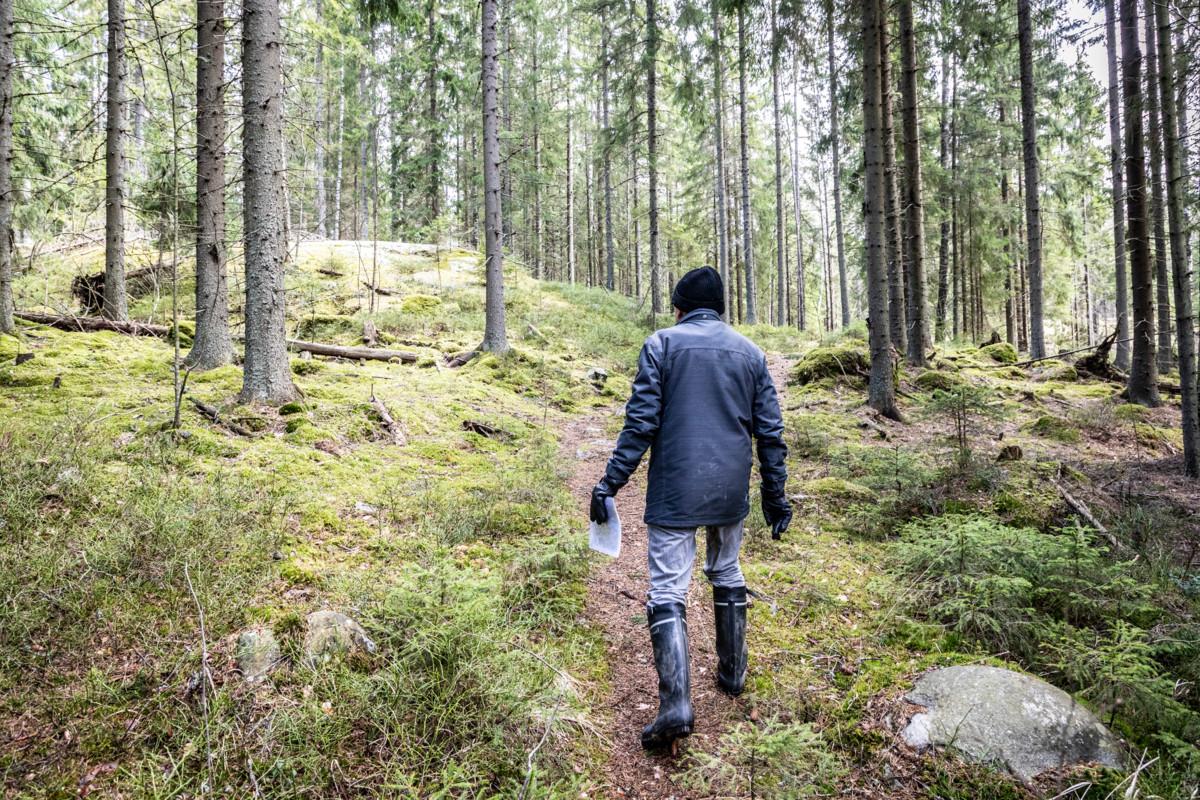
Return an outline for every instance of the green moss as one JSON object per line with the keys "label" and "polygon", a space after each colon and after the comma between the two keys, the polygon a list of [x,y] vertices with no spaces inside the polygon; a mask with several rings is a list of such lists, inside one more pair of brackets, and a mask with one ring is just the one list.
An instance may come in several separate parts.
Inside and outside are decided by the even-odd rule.
{"label": "green moss", "polygon": [[859,379],[866,374],[869,368],[869,362],[865,349],[858,347],[842,345],[824,347],[817,347],[807,353],[792,369],[789,382],[799,385],[805,385],[824,378],[844,379],[851,378]]}
{"label": "green moss", "polygon": [[1147,420],[1150,415],[1150,410],[1143,406],[1131,403],[1123,403],[1115,408],[1113,413],[1116,419],[1126,422],[1141,422]]}
{"label": "green moss", "polygon": [[1065,443],[1076,443],[1080,441],[1080,433],[1067,419],[1052,415],[1042,415],[1029,425],[1029,430],[1037,435]]}
{"label": "green moss", "polygon": [[400,309],[402,313],[416,315],[427,315],[438,311],[442,305],[441,299],[437,297],[425,294],[410,294],[404,298],[401,304]]}
{"label": "green moss", "polygon": [[938,390],[945,391],[950,391],[963,385],[963,380],[955,374],[943,372],[939,370],[926,370],[916,377],[914,382],[918,388],[928,391]]}
{"label": "green moss", "polygon": [[421,356],[416,363],[416,366],[420,368],[428,368],[436,366],[436,359],[431,356]]}
{"label": "green moss", "polygon": [[281,416],[287,416],[303,412],[305,409],[305,405],[301,402],[294,401],[286,403],[279,407],[278,412]]}
{"label": "green moss", "polygon": [[841,478],[831,477],[825,477],[808,481],[804,485],[805,492],[816,496],[852,502],[869,502],[876,499],[876,493],[869,488]]}
{"label": "green moss", "polygon": [[990,358],[994,362],[1006,364],[1015,364],[1018,358],[1016,350],[1011,344],[1004,342],[983,346],[978,352]]}
{"label": "green moss", "polygon": [[325,364],[313,359],[308,359],[296,358],[291,360],[290,364],[292,373],[296,375],[311,375],[320,372],[325,369]]}
{"label": "green moss", "polygon": [[361,324],[351,317],[343,315],[331,314],[312,314],[301,318],[297,321],[296,330],[297,338],[321,341],[333,341],[361,331]]}
{"label": "green moss", "polygon": [[1050,380],[1064,382],[1074,382],[1079,380],[1079,374],[1074,365],[1063,363],[1053,367],[1045,373],[1045,379]]}

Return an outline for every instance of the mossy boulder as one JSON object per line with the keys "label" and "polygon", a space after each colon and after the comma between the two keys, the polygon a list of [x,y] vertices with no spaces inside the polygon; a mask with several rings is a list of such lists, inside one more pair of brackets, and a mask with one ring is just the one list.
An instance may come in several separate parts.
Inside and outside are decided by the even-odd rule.
{"label": "mossy boulder", "polygon": [[1080,441],[1080,433],[1068,420],[1052,415],[1042,415],[1030,425],[1030,430],[1036,435],[1066,443],[1075,443]]}
{"label": "mossy boulder", "polygon": [[442,304],[441,300],[435,296],[420,294],[413,294],[405,297],[401,304],[401,311],[406,314],[421,315],[425,315],[433,313],[439,310]]}
{"label": "mossy boulder", "polygon": [[824,378],[860,378],[868,373],[869,367],[869,360],[865,349],[841,345],[815,348],[808,353],[793,367],[790,378],[792,384],[805,385]]}
{"label": "mossy boulder", "polygon": [[352,318],[344,315],[322,314],[314,314],[298,320],[296,329],[298,338],[322,341],[329,341],[348,334],[358,332],[362,326]]}
{"label": "mossy boulder", "polygon": [[939,390],[944,391],[952,391],[964,385],[964,381],[955,374],[936,370],[926,370],[915,378],[915,385],[922,390],[929,391]]}
{"label": "mossy boulder", "polygon": [[978,352],[995,362],[1005,364],[1015,364],[1017,361],[1017,353],[1015,348],[1011,344],[1004,342],[1001,342],[981,347]]}
{"label": "mossy boulder", "polygon": [[1075,382],[1079,380],[1079,374],[1075,366],[1071,364],[1063,363],[1051,369],[1047,375],[1047,379],[1062,382]]}
{"label": "mossy boulder", "polygon": [[847,502],[858,502],[863,503],[870,502],[876,499],[876,493],[869,488],[841,478],[833,477],[826,477],[812,480],[804,484],[805,493],[829,499],[841,500]]}

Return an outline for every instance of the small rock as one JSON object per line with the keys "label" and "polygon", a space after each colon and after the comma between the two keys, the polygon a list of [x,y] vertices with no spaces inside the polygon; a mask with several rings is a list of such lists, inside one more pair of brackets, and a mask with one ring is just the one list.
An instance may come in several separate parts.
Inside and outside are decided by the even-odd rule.
{"label": "small rock", "polygon": [[359,623],[343,614],[333,611],[323,610],[308,614],[303,644],[305,666],[314,667],[346,654],[359,651],[374,653],[377,647]]}
{"label": "small rock", "polygon": [[238,637],[236,653],[237,665],[244,679],[249,682],[255,682],[264,679],[282,660],[281,649],[272,631],[268,628],[260,626],[244,630]]}
{"label": "small rock", "polygon": [[968,760],[998,767],[1027,783],[1046,770],[1092,762],[1119,769],[1125,764],[1119,740],[1088,710],[1076,702],[1069,694],[1035,677],[1010,670],[983,666],[960,666],[934,670],[921,677],[905,699],[927,710],[914,716],[901,734],[908,745],[922,751],[931,746],[952,746]]}
{"label": "small rock", "polygon": [[1001,449],[996,459],[998,462],[1013,461],[1017,461],[1023,459],[1023,452],[1020,446],[1013,444],[1005,446]]}
{"label": "small rock", "polygon": [[586,379],[598,388],[602,387],[606,382],[609,376],[608,372],[602,368],[598,367],[592,367],[586,374]]}
{"label": "small rock", "polygon": [[374,516],[377,512],[377,508],[374,506],[364,501],[357,501],[355,504],[355,512],[365,515]]}
{"label": "small rock", "polygon": [[128,431],[124,431],[115,438],[114,443],[115,447],[119,448],[123,448],[129,445],[135,439],[135,433]]}

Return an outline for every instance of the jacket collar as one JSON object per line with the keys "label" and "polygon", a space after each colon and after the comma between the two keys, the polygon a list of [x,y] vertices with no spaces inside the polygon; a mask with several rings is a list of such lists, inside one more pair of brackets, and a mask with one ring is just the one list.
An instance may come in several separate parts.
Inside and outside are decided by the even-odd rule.
{"label": "jacket collar", "polygon": [[720,316],[715,310],[704,308],[699,308],[685,314],[676,324],[681,324],[696,319],[708,319],[719,320]]}

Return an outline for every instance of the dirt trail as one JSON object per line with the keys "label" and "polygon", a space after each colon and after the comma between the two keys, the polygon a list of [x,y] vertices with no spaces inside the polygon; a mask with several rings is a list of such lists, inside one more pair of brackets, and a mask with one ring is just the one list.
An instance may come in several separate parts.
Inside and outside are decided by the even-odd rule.
{"label": "dirt trail", "polygon": [[[675,782],[672,777],[686,767],[688,752],[716,752],[719,736],[739,720],[748,719],[751,707],[746,695],[733,699],[716,689],[716,661],[711,590],[700,568],[703,556],[703,536],[699,536],[698,559],[687,602],[693,704],[696,720],[694,731],[675,756],[645,753],[640,744],[641,728],[653,720],[657,711],[657,676],[644,612],[649,573],[646,565],[647,531],[644,523],[645,465],[615,499],[623,528],[621,553],[618,559],[607,559],[594,569],[588,583],[587,619],[604,632],[610,669],[611,688],[602,708],[612,748],[600,796],[634,798],[688,798],[694,796]],[[575,463],[570,485],[585,519],[591,490],[603,473],[625,407],[618,404],[571,423],[564,434],[565,455]],[[783,363],[772,359],[772,373],[781,392]],[[750,670],[754,670],[754,652],[750,654]]]}

